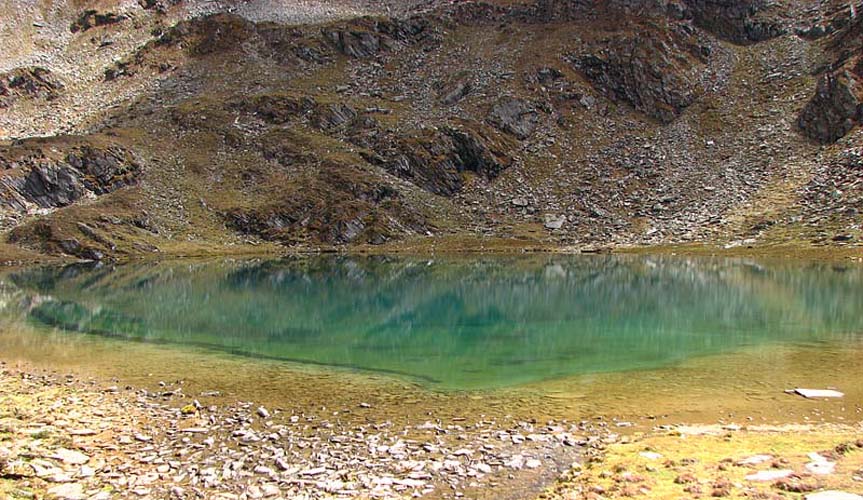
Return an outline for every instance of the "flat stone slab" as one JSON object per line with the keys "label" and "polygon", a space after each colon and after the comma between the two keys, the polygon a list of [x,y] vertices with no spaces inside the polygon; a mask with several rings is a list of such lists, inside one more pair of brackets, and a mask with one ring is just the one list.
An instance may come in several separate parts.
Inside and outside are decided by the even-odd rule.
{"label": "flat stone slab", "polygon": [[51,458],[59,460],[67,464],[74,465],[82,465],[87,463],[90,459],[87,455],[76,451],[63,448],[59,448]]}
{"label": "flat stone slab", "polygon": [[49,498],[54,498],[62,500],[83,500],[88,497],[84,493],[82,485],[77,483],[68,483],[51,487],[47,491]]}
{"label": "flat stone slab", "polygon": [[831,490],[808,494],[805,496],[805,500],[863,500],[863,496],[842,491]]}
{"label": "flat stone slab", "polygon": [[757,472],[746,476],[745,479],[751,481],[772,481],[788,477],[794,473],[794,470],[782,469],[780,470],[766,470]]}
{"label": "flat stone slab", "polygon": [[736,465],[740,466],[757,465],[773,459],[772,455],[761,454],[748,457],[740,460],[736,462]]}
{"label": "flat stone slab", "polygon": [[796,388],[786,391],[786,392],[799,395],[809,399],[832,398],[840,398],[844,397],[844,393],[835,390],[821,389],[814,389]]}
{"label": "flat stone slab", "polygon": [[810,472],[819,475],[828,475],[834,472],[836,464],[817,453],[813,452],[808,454],[808,456],[811,461],[805,465],[806,469]]}

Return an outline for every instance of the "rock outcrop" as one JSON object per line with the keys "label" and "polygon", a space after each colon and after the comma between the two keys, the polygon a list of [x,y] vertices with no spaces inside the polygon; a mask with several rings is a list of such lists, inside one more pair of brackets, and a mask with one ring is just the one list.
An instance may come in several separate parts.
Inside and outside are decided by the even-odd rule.
{"label": "rock outcrop", "polygon": [[50,70],[40,67],[24,67],[0,74],[0,108],[7,107],[20,98],[29,99],[43,98],[49,100],[57,98],[64,89],[63,83]]}
{"label": "rock outcrop", "polygon": [[767,40],[784,34],[786,30],[768,10],[777,11],[782,7],[766,0],[683,0],[685,7],[681,12],[684,17],[691,17],[697,25],[716,35],[737,43],[747,44]]}
{"label": "rock outcrop", "polygon": [[710,49],[699,44],[697,39],[678,28],[660,28],[660,32],[640,31],[613,34],[594,43],[590,52],[572,55],[569,60],[597,90],[613,100],[626,102],[638,110],[664,123],[670,123],[686,108],[692,104],[702,91],[699,79]]}
{"label": "rock outcrop", "polygon": [[510,96],[499,99],[491,108],[488,117],[488,121],[502,131],[510,134],[519,139],[524,140],[531,136],[534,132],[539,124],[540,118],[539,113],[535,106],[525,100],[516,98]]}
{"label": "rock outcrop", "polygon": [[70,147],[66,145],[25,141],[21,144],[0,148],[0,181],[5,191],[4,204],[16,212],[23,212],[30,206],[46,209],[66,207],[87,196],[99,196],[136,183],[141,173],[141,165],[131,152],[118,146],[97,147],[86,144],[77,144]]}
{"label": "rock outcrop", "polygon": [[371,175],[361,166],[325,162],[297,174],[298,178],[270,196],[267,202],[252,209],[241,207],[226,210],[224,215],[230,225],[239,232],[260,236],[264,239],[288,244],[323,243],[334,245],[352,243],[380,244],[406,234],[425,233],[430,226],[424,215],[409,207],[396,187]]}
{"label": "rock outcrop", "polygon": [[369,18],[352,21],[344,25],[322,29],[323,36],[340,53],[347,56],[361,59],[373,57],[382,52],[393,50],[399,43],[408,44],[413,44],[428,38],[432,34],[428,21],[420,17],[404,21],[387,19],[382,20]]}
{"label": "rock outcrop", "polygon": [[863,89],[853,74],[846,71],[841,71],[837,73],[827,73],[819,79],[815,94],[802,111],[798,121],[799,125],[805,134],[812,139],[825,144],[834,142],[846,135],[850,130],[863,121],[863,101],[861,97]]}
{"label": "rock outcrop", "polygon": [[71,33],[83,32],[93,28],[119,23],[127,19],[127,15],[110,12],[100,12],[91,8],[82,12],[75,21],[71,24],[70,29]]}

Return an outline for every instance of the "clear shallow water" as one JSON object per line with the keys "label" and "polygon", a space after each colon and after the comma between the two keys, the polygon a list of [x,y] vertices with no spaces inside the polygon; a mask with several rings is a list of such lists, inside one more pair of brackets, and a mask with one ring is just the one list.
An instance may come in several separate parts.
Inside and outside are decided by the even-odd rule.
{"label": "clear shallow water", "polygon": [[279,260],[141,264],[115,267],[74,266],[16,271],[2,275],[3,315],[42,329],[57,329],[71,336],[85,333],[139,341],[193,345],[244,355],[407,375],[438,389],[492,388],[580,374],[664,367],[690,358],[767,344],[839,345],[863,339],[863,267],[817,263],[760,263],[736,260],[631,257],[556,257],[445,259],[327,257]]}

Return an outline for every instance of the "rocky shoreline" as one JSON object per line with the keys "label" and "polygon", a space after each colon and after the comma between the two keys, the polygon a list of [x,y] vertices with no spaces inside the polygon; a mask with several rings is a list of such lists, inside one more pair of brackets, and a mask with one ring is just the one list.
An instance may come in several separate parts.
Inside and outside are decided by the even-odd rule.
{"label": "rocky shoreline", "polygon": [[863,487],[863,428],[859,422],[825,423],[814,425],[658,425],[651,429],[599,418],[578,422],[525,420],[472,415],[397,424],[378,414],[374,405],[361,403],[355,408],[317,408],[295,411],[235,400],[212,390],[185,395],[182,382],[160,382],[157,390],[136,389],[109,381],[80,377],[0,362],[0,497],[9,498],[109,499],[114,498],[206,498],[229,499],[280,498],[540,498],[544,499],[657,498],[791,498],[860,500],[852,493]]}
{"label": "rocky shoreline", "polygon": [[185,395],[181,383],[160,383],[160,391],[149,391],[1,364],[0,377],[0,497],[19,498],[107,499],[112,498],[399,498],[422,496],[437,498],[476,498],[498,496],[502,491],[519,498],[533,495],[581,458],[593,455],[618,438],[599,423],[533,422],[475,416],[470,418],[433,419],[401,426],[376,417],[372,405],[296,413],[245,402],[233,402],[215,392]]}

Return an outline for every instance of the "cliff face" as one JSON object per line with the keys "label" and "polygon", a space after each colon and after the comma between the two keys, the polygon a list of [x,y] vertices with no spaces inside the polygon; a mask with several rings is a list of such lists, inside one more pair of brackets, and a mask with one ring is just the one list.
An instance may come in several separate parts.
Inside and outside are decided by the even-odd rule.
{"label": "cliff face", "polygon": [[[499,238],[562,245],[705,242],[735,245],[779,242],[853,244],[860,238],[861,190],[852,153],[860,147],[860,21],[846,2],[695,0],[616,0],[611,2],[541,0],[518,2],[328,2],[328,11],[313,3],[227,2],[144,2],[138,6],[97,2],[75,4],[74,15],[57,16],[43,28],[64,31],[39,57],[9,57],[0,90],[0,127],[12,141],[0,146],[0,222],[11,241],[43,251],[96,258],[170,250],[178,245],[247,245],[265,241],[295,247],[379,244],[420,237]],[[841,186],[841,203],[826,203],[819,193],[825,185]]]}

